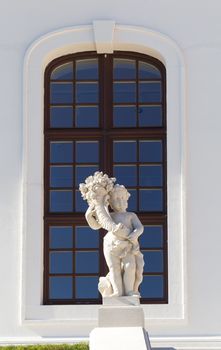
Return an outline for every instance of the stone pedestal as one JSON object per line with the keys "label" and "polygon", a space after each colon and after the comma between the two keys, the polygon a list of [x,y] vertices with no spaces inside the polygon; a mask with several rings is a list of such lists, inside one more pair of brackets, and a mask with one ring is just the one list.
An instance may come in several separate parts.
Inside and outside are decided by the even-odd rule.
{"label": "stone pedestal", "polygon": [[138,297],[110,297],[103,299],[103,305],[100,307],[98,315],[98,327],[93,330],[90,335],[90,350],[151,350],[148,334],[144,328],[144,314]]}

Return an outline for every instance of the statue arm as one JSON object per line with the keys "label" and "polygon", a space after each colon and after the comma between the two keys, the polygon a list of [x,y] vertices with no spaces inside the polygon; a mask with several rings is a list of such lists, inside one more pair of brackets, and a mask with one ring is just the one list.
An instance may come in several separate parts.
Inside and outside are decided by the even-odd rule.
{"label": "statue arm", "polygon": [[131,217],[133,229],[134,230],[130,233],[129,238],[130,239],[138,239],[138,238],[143,232],[144,228],[142,224],[139,219],[135,213],[131,213],[132,217]]}
{"label": "statue arm", "polygon": [[89,206],[85,214],[85,218],[86,218],[88,224],[92,229],[97,230],[101,228],[101,226],[96,219],[95,214],[95,210],[94,210]]}

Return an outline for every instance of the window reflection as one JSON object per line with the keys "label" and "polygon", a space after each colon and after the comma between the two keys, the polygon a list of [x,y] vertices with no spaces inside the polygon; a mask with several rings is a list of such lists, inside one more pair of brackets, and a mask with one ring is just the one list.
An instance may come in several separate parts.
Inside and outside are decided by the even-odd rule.
{"label": "window reflection", "polygon": [[72,277],[49,277],[49,298],[52,299],[71,299],[73,294],[73,286]]}
{"label": "window reflection", "polygon": [[59,190],[60,191],[51,190],[50,193],[50,212],[72,212],[73,210],[73,191],[65,191]]}
{"label": "window reflection", "polygon": [[164,280],[163,276],[144,276],[143,279],[143,281],[141,285],[140,291],[143,298],[162,298],[164,294]]}
{"label": "window reflection", "polygon": [[69,128],[73,126],[73,108],[71,107],[63,107],[58,106],[54,107],[51,107],[50,112],[50,126],[54,128]]}
{"label": "window reflection", "polygon": [[72,273],[73,271],[73,253],[71,252],[51,252],[50,255],[50,265],[49,263],[50,269],[50,273],[58,274],[65,273]]}
{"label": "window reflection", "polygon": [[68,63],[63,64],[57,67],[52,71],[51,76],[51,80],[72,80],[73,78],[73,64],[72,62],[68,62]]}
{"label": "window reflection", "polygon": [[135,60],[131,60],[127,59],[115,58],[117,59],[114,59],[113,67],[114,77],[115,80],[134,79],[136,79],[136,64]]}
{"label": "window reflection", "polygon": [[94,80],[98,79],[98,60],[96,59],[84,59],[80,60],[76,60],[76,79],[79,80]]}
{"label": "window reflection", "polygon": [[85,299],[98,298],[98,287],[97,289],[98,281],[98,277],[94,277],[90,276],[92,277],[76,277],[76,297],[80,299],[82,298]]}
{"label": "window reflection", "polygon": [[76,257],[75,255],[76,261],[76,273],[98,273],[99,271],[99,256],[98,251],[96,252],[76,252]]}
{"label": "window reflection", "polygon": [[73,231],[72,227],[52,226],[51,225],[49,232],[49,246],[51,249],[62,248],[72,248],[73,246]]}
{"label": "window reflection", "polygon": [[71,83],[51,83],[50,96],[50,102],[53,104],[60,104],[73,103],[73,84]]}
{"label": "window reflection", "polygon": [[77,141],[76,144],[76,162],[79,163],[98,163],[99,161],[99,146],[98,141]]}

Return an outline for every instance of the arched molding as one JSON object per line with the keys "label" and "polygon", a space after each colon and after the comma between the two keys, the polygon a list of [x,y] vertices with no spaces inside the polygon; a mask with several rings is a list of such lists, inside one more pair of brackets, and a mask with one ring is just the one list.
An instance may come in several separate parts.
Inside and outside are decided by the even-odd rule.
{"label": "arched molding", "polygon": [[[168,262],[169,274],[169,304],[143,305],[149,330],[156,330],[156,326],[163,325],[167,320],[167,325],[186,322],[185,297],[186,280],[185,275],[184,202],[185,185],[184,180],[184,163],[185,101],[184,62],[181,50],[173,40],[163,34],[142,27],[116,24],[112,21],[96,21],[92,24],[61,29],[45,35],[31,44],[26,53],[24,63],[24,146],[23,169],[24,190],[23,221],[23,252],[22,277],[21,320],[23,324],[47,324],[49,334],[54,335],[55,329],[54,324],[77,324],[85,334],[96,325],[96,315],[98,306],[94,305],[83,306],[77,305],[67,306],[63,305],[57,306],[42,305],[43,285],[43,175],[43,154],[44,146],[43,142],[44,92],[44,71],[49,62],[56,58],[67,54],[85,51],[94,51],[98,48],[99,53],[111,52],[111,50],[118,50],[138,52],[156,57],[165,64],[167,75],[167,122],[168,138],[167,142],[168,164]],[[59,325],[59,332],[69,332],[66,327],[64,331]]]}

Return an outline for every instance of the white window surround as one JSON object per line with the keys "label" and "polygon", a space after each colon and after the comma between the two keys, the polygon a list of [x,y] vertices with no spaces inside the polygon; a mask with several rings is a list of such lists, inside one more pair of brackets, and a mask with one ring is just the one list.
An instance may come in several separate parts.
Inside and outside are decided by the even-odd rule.
{"label": "white window surround", "polygon": [[[21,324],[36,326],[67,326],[65,333],[71,324],[70,336],[79,336],[96,326],[98,305],[43,305],[43,163],[44,139],[43,135],[44,103],[44,70],[50,61],[66,54],[84,51],[96,51],[102,53],[110,53],[114,50],[132,51],[154,56],[163,62],[166,68],[167,76],[167,121],[168,139],[167,143],[168,163],[168,266],[169,304],[143,305],[149,330],[152,326],[164,325],[166,320],[168,325],[186,322],[186,287],[185,268],[184,209],[184,111],[184,64],[181,52],[176,43],[164,35],[145,28],[126,25],[115,25],[114,21],[96,21],[91,25],[85,25],[62,29],[48,34],[35,41],[27,51],[24,64],[24,140],[23,179],[24,183],[22,247]],[[48,330],[49,334],[53,334],[53,329]],[[72,325],[76,325],[75,330]]]}

